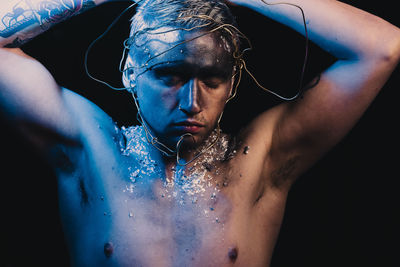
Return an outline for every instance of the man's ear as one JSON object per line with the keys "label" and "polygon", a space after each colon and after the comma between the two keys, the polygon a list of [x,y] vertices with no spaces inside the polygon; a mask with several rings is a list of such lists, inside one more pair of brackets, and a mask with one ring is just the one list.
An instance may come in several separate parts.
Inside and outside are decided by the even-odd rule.
{"label": "man's ear", "polygon": [[132,82],[135,81],[135,77],[133,61],[131,56],[129,54],[126,59],[125,64],[123,71],[122,80],[124,87],[128,89],[128,91],[129,91],[133,90],[132,86]]}

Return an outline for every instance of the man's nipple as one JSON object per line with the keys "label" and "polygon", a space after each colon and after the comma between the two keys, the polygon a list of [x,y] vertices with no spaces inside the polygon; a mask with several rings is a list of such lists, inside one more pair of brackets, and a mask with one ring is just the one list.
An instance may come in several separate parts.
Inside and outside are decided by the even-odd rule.
{"label": "man's nipple", "polygon": [[108,242],[104,244],[104,253],[107,258],[111,257],[112,254],[114,250],[113,246],[111,242]]}
{"label": "man's nipple", "polygon": [[229,258],[231,262],[235,262],[238,256],[238,251],[237,247],[231,247],[230,249],[229,247],[228,254],[228,258]]}

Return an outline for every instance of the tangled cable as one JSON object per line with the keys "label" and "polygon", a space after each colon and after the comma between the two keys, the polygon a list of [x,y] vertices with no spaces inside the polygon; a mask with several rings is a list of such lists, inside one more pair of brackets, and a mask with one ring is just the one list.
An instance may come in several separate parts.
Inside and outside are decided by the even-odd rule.
{"label": "tangled cable", "polygon": [[[303,9],[298,5],[286,2],[269,3],[264,0],[260,0],[265,4],[270,6],[277,5],[287,5],[292,6],[300,10],[304,26],[305,42],[305,54],[300,77],[297,93],[291,97],[285,97],[267,88],[260,84],[253,74],[249,71],[243,58],[247,51],[252,50],[252,46],[250,40],[232,24],[219,23],[208,15],[199,15],[181,16],[176,19],[183,20],[190,18],[200,19],[206,23],[188,28],[182,27],[176,27],[163,31],[159,31],[164,25],[152,28],[147,28],[136,32],[122,43],[124,47],[121,59],[119,65],[119,71],[122,73],[132,71],[132,69],[143,69],[137,76],[139,76],[155,67],[158,63],[151,65],[150,62],[154,59],[172,50],[177,47],[201,37],[219,31],[223,31],[233,37],[233,33],[236,33],[238,37],[246,40],[248,47],[240,51],[239,44],[232,37],[234,48],[233,56],[234,62],[234,70],[232,77],[235,81],[231,96],[227,99],[226,103],[235,97],[242,77],[243,70],[249,75],[258,87],[280,99],[286,101],[291,101],[295,100],[304,92],[303,83],[308,57],[309,41],[306,19]],[[143,117],[133,89],[132,87],[115,87],[103,80],[97,78],[90,74],[88,67],[88,55],[95,44],[106,35],[127,11],[136,6],[144,0],[134,3],[121,12],[112,22],[103,33],[90,43],[86,51],[84,58],[84,63],[85,71],[88,77],[114,90],[126,90],[131,92],[136,107],[138,111],[137,116],[139,122],[143,127],[145,131],[147,141],[158,150],[168,157],[176,156],[176,160],[178,165],[184,166],[195,160],[206,151],[216,144],[220,136],[220,122],[223,112],[220,115],[217,122],[217,136],[211,144],[199,152],[189,161],[181,163],[180,150],[184,138],[189,137],[195,138],[191,133],[186,133],[181,135],[176,145],[175,149],[172,149],[158,140],[158,138],[152,135],[146,122]],[[141,66],[123,68],[123,64],[127,55],[127,51],[134,46],[137,48],[146,44],[137,44],[138,36],[143,34],[152,35],[165,34],[174,31],[179,31],[181,30],[189,32],[190,31],[198,30],[199,34],[189,39],[186,39],[153,56],[148,58]],[[204,31],[203,29],[212,25],[217,25],[210,30]]]}

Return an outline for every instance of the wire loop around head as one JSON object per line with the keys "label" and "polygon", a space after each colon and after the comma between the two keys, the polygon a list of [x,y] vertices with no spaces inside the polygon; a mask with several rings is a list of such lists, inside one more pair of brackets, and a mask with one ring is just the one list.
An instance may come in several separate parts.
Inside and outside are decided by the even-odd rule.
{"label": "wire loop around head", "polygon": [[[132,68],[146,69],[141,74],[150,69],[149,64],[151,60],[162,55],[183,44],[192,41],[205,35],[222,29],[233,35],[232,31],[235,31],[239,37],[245,39],[249,46],[241,51],[239,51],[237,44],[233,44],[236,46],[233,56],[236,61],[236,66],[239,70],[238,81],[237,80],[232,96],[226,101],[228,102],[236,96],[237,91],[242,75],[243,68],[249,75],[258,87],[280,99],[286,101],[291,101],[296,99],[303,93],[303,83],[308,57],[308,44],[309,40],[305,14],[303,9],[298,5],[286,2],[270,3],[264,0],[260,0],[265,4],[270,6],[277,5],[288,5],[299,9],[301,13],[304,26],[306,44],[305,45],[305,55],[299,83],[299,87],[296,94],[291,97],[285,97],[276,92],[266,88],[259,83],[253,74],[249,71],[243,58],[244,53],[252,49],[252,47],[249,39],[234,26],[229,24],[221,24],[217,22],[212,18],[206,15],[196,15],[179,17],[178,20],[182,20],[190,18],[196,18],[209,21],[201,25],[194,26],[190,28],[185,28],[181,27],[162,31],[156,31],[166,25],[163,25],[145,29],[137,32],[132,36],[126,39],[123,43],[124,48],[121,60],[119,66],[119,71],[124,73]],[[132,45],[138,47],[142,46],[135,43],[135,36],[142,34],[164,34],[172,31],[183,30],[188,31],[197,30],[212,24],[219,25],[214,28],[190,39],[180,42],[148,59],[144,64],[138,67],[130,67],[123,69],[123,63],[127,54],[127,50],[131,49]],[[90,44],[85,53],[84,63],[86,75],[91,79],[107,86],[112,89],[117,91],[126,90],[130,91],[133,88],[119,87],[115,87],[103,80],[97,78],[90,74],[88,67],[88,55],[93,46],[106,35],[122,16],[130,9],[139,4],[143,0],[137,1],[124,10],[112,22],[105,31]]]}
{"label": "wire loop around head", "polygon": [[[108,87],[111,89],[119,91],[128,89],[125,87],[115,87],[113,86],[109,83],[103,80],[99,79],[95,77],[89,72],[88,65],[88,57],[91,50],[96,43],[105,36],[120,19],[127,11],[136,6],[141,2],[144,0],[139,0],[129,6],[118,15],[111,23],[104,32],[91,42],[85,52],[84,59],[84,65],[85,71],[88,77],[91,79]],[[123,59],[125,56],[126,52],[124,48],[123,53]],[[119,68],[121,71],[122,60],[120,62]]]}
{"label": "wire loop around head", "polygon": [[[166,25],[164,25],[154,28],[150,28],[137,32],[132,36],[126,39],[123,43],[124,48],[119,65],[119,71],[126,75],[126,71],[135,71],[135,69],[144,69],[144,71],[137,75],[136,78],[154,66],[149,66],[150,61],[164,54],[179,46],[211,33],[222,30],[233,36],[234,31],[239,38],[245,39],[248,43],[248,47],[240,51],[239,46],[233,37],[233,44],[235,48],[233,55],[235,62],[235,70],[231,78],[238,78],[235,82],[231,96],[227,99],[226,103],[234,98],[237,94],[238,87],[242,77],[242,71],[245,70],[259,88],[285,101],[291,101],[296,99],[303,93],[303,81],[308,58],[308,44],[309,40],[305,14],[302,8],[298,5],[285,2],[269,3],[264,0],[260,0],[267,5],[289,5],[298,8],[301,12],[304,25],[306,43],[305,46],[305,55],[300,78],[298,91],[293,97],[285,97],[273,91],[266,88],[259,83],[253,74],[249,71],[243,58],[244,53],[252,49],[250,40],[234,26],[230,24],[225,24],[219,23],[212,18],[206,15],[193,15],[189,17],[201,19],[209,22],[190,28],[179,27],[163,31],[155,31]],[[142,66],[136,67],[128,67],[123,69],[124,62],[127,55],[132,46],[137,46],[135,42],[135,37],[140,34],[162,34],[172,31],[183,30],[188,31],[197,30],[215,23],[217,26],[207,31],[200,31],[199,35],[187,40],[185,40],[149,58]],[[90,74],[88,67],[88,56],[93,46],[108,33],[111,29],[124,14],[144,0],[140,0],[134,3],[121,12],[112,22],[103,33],[90,43],[85,53],[84,60],[85,71],[89,78],[110,88],[117,91],[126,90],[132,94],[138,112],[137,114],[138,120],[145,130],[147,141],[165,155],[170,157],[177,156],[177,164],[185,166],[197,158],[207,150],[214,146],[218,140],[220,135],[220,122],[223,112],[220,115],[217,125],[217,138],[206,148],[195,155],[192,159],[185,163],[181,163],[179,152],[184,138],[188,136],[194,137],[189,133],[182,135],[177,143],[175,151],[168,147],[151,134],[141,113],[135,94],[135,86],[130,83],[130,87],[115,87],[107,82],[97,78]],[[177,19],[188,19],[184,16]]]}

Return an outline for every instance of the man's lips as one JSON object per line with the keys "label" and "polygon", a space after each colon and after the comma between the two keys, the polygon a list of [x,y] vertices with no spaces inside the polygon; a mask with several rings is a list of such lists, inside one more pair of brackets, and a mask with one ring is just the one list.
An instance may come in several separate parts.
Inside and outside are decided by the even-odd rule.
{"label": "man's lips", "polygon": [[178,128],[178,130],[187,133],[197,133],[201,131],[201,128],[205,127],[205,125],[195,120],[184,120],[186,121],[181,121],[176,123],[172,123],[175,128]]}
{"label": "man's lips", "polygon": [[195,120],[183,120],[185,121],[181,121],[173,124],[180,126],[191,126],[204,127],[205,125]]}

